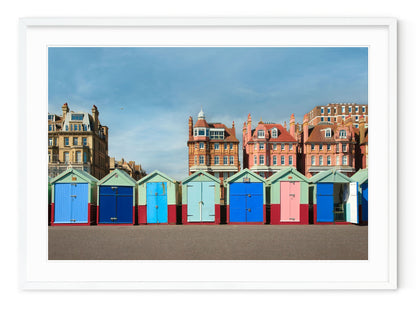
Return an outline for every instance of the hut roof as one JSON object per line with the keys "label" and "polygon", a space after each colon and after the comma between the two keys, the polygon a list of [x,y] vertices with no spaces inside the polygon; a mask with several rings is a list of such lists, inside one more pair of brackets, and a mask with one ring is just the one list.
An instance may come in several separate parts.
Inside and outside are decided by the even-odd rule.
{"label": "hut roof", "polygon": [[182,183],[183,184],[185,184],[189,182],[201,174],[205,175],[208,178],[215,182],[220,183],[221,183],[220,179],[219,179],[212,175],[202,170],[199,170],[197,171],[183,180]]}
{"label": "hut roof", "polygon": [[323,171],[311,177],[310,180],[311,183],[323,182],[327,182],[329,183],[333,182],[338,183],[352,182],[353,180],[341,173],[334,169],[330,169],[332,170]]}
{"label": "hut roof", "polygon": [[139,185],[147,181],[157,175],[161,176],[166,179],[173,183],[177,183],[178,182],[165,174],[157,170],[154,170],[153,172],[140,179],[137,183]]}
{"label": "hut roof", "polygon": [[57,182],[62,179],[66,176],[72,173],[73,174],[74,174],[83,180],[89,183],[96,183],[99,181],[95,177],[82,170],[78,170],[73,168],[70,168],[65,171],[54,178],[50,180],[51,185],[52,184]]}
{"label": "hut roof", "polygon": [[353,181],[357,181],[359,184],[360,186],[363,183],[368,182],[368,170],[367,168],[365,169],[361,169],[352,176],[351,178]]}
{"label": "hut roof", "polygon": [[123,170],[117,169],[114,170],[100,180],[97,184],[98,185],[102,185],[108,182],[114,177],[117,175],[117,176],[121,178],[121,181],[129,185],[134,186],[135,186],[136,182],[130,175]]}
{"label": "hut roof", "polygon": [[266,181],[264,178],[248,169],[249,168],[245,168],[245,169],[233,175],[225,180],[226,183],[231,183],[245,174],[248,174],[260,182],[261,182],[265,183]]}
{"label": "hut roof", "polygon": [[302,180],[308,183],[311,181],[293,167],[288,167],[274,174],[267,179],[266,182],[270,184],[274,182],[274,181],[282,178],[286,176],[291,173],[293,174]]}

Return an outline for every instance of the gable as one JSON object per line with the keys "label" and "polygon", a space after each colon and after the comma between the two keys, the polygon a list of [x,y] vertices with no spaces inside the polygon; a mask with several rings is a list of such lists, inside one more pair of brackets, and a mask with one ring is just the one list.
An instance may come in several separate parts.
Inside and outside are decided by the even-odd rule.
{"label": "gable", "polygon": [[315,183],[348,183],[353,181],[350,178],[343,174],[333,169],[330,170],[321,172],[314,176],[310,178],[310,182]]}
{"label": "gable", "polygon": [[137,182],[138,185],[142,184],[146,182],[168,182],[177,183],[175,180],[162,173],[156,170],[144,177]]}
{"label": "gable", "polygon": [[54,178],[50,181],[51,184],[60,183],[97,183],[99,179],[97,179],[91,175],[83,171],[78,170],[70,168],[64,172]]}
{"label": "gable", "polygon": [[135,186],[136,182],[136,181],[125,172],[123,170],[115,169],[115,170],[106,176],[98,182],[98,185],[102,185],[127,186]]}
{"label": "gable", "polygon": [[219,179],[204,171],[198,170],[200,171],[197,171],[182,181],[182,184],[186,184],[192,181],[198,181],[202,182],[213,181],[219,184],[222,182]]}
{"label": "gable", "polygon": [[227,183],[246,182],[245,180],[247,179],[251,182],[260,182],[265,183],[265,179],[260,176],[257,174],[246,168],[238,173],[228,178],[225,182]]}
{"label": "gable", "polygon": [[293,168],[286,168],[276,173],[271,176],[266,180],[268,184],[272,184],[279,181],[298,181],[305,182],[309,183],[310,181],[305,176],[295,169]]}

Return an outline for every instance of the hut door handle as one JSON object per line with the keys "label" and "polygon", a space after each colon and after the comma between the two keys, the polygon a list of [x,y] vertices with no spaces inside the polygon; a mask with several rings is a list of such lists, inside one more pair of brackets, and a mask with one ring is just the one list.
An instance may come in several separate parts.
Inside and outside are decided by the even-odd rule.
{"label": "hut door handle", "polygon": [[117,217],[113,217],[109,219],[112,221],[116,221],[117,219]]}
{"label": "hut door handle", "polygon": [[251,194],[248,194],[248,197],[251,197]]}
{"label": "hut door handle", "polygon": [[156,204],[155,208],[157,209],[158,207]]}
{"label": "hut door handle", "polygon": [[248,212],[251,212],[251,209],[248,209]]}
{"label": "hut door handle", "polygon": [[76,197],[74,198],[78,197],[75,195],[71,195],[71,197]]}

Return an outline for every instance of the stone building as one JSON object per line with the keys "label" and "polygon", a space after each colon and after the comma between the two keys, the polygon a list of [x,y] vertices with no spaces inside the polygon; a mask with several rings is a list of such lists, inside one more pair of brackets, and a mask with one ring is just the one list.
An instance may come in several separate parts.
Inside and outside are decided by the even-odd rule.
{"label": "stone building", "polygon": [[135,161],[131,161],[127,162],[122,158],[120,161],[116,161],[114,157],[110,157],[109,162],[109,167],[110,173],[116,169],[122,170],[124,171],[130,176],[137,181],[138,180],[145,176],[146,176],[146,172],[143,170],[141,164],[137,165],[136,166]]}
{"label": "stone building", "polygon": [[100,124],[98,108],[94,105],[90,114],[85,112],[71,112],[66,102],[62,107],[62,115],[48,114],[48,177],[55,177],[70,167],[76,169],[85,171],[97,178],[100,179],[109,173],[108,140],[108,127]]}
{"label": "stone building", "polygon": [[325,122],[336,123],[340,124],[343,120],[345,122],[348,116],[352,117],[351,118],[352,124],[354,128],[359,128],[360,117],[363,116],[364,118],[365,127],[369,126],[368,125],[368,105],[359,104],[353,103],[331,103],[325,106],[318,106],[314,107],[311,111],[307,113],[308,117],[308,125],[317,125],[321,122]]}

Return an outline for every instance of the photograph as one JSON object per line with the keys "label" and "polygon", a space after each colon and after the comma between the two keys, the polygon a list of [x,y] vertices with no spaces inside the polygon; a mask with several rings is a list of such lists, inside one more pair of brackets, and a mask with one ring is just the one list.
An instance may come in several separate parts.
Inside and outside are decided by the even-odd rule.
{"label": "photograph", "polygon": [[368,260],[368,198],[369,46],[69,46],[49,45],[47,49],[48,171],[48,207],[44,209],[48,216],[48,260]]}

